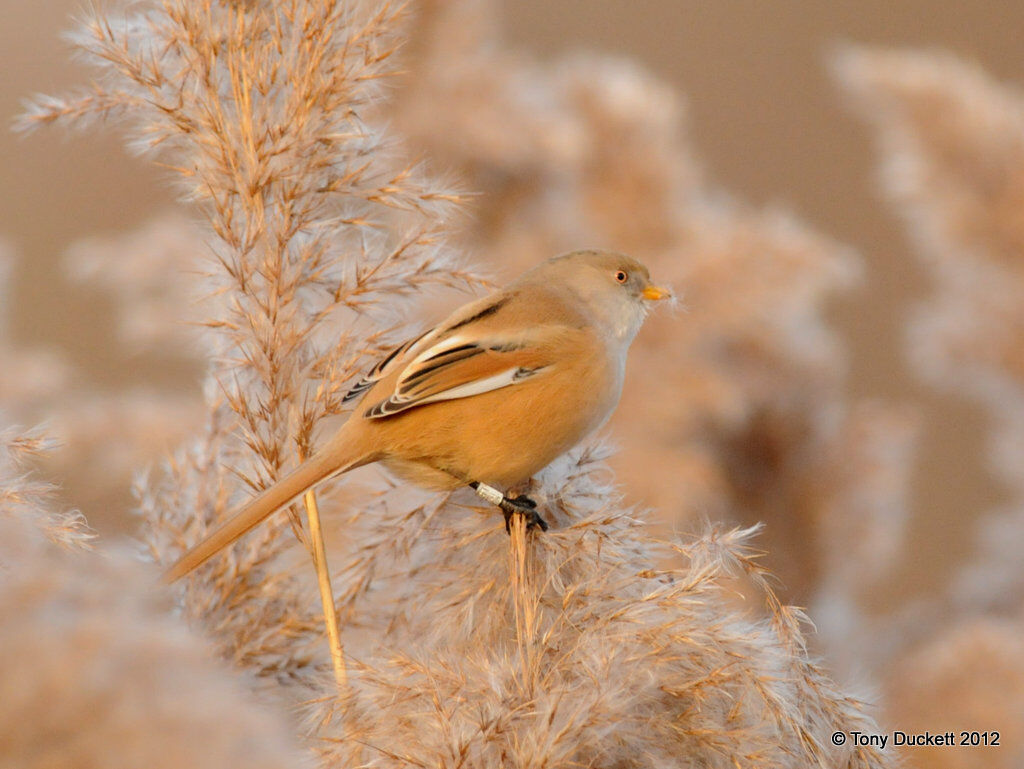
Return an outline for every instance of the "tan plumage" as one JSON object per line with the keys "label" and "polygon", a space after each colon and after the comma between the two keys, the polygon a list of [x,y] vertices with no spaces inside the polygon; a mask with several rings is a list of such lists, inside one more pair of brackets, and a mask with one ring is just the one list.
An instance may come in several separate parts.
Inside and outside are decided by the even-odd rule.
{"label": "tan plumage", "polygon": [[349,419],[315,455],[259,495],[187,553],[164,576],[170,581],[185,575],[280,508],[326,478],[378,460],[401,477],[428,488],[447,490],[474,483],[502,490],[525,481],[606,421],[618,401],[623,381],[626,353],[647,312],[646,301],[667,297],[669,292],[651,285],[647,269],[634,259],[615,253],[583,251],[554,258],[525,273],[508,288],[460,308],[436,328],[399,347],[352,389],[346,400],[360,399]]}

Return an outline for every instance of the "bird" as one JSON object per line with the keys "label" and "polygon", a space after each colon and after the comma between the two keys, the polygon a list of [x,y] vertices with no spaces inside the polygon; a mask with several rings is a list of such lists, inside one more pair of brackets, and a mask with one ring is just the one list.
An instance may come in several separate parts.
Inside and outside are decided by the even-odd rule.
{"label": "bird", "polygon": [[549,528],[531,498],[508,494],[597,429],[609,419],[622,392],[627,352],[654,302],[672,297],[671,290],[653,284],[647,267],[632,257],[610,251],[582,250],[557,256],[535,266],[505,288],[461,307],[438,325],[396,347],[351,388],[342,401],[356,404],[345,423],[310,457],[241,507],[165,572],[167,583],[185,576],[268,517],[326,479],[377,461],[403,480],[432,490],[451,491],[467,485],[504,513],[508,530],[511,515],[524,515],[529,527]]}

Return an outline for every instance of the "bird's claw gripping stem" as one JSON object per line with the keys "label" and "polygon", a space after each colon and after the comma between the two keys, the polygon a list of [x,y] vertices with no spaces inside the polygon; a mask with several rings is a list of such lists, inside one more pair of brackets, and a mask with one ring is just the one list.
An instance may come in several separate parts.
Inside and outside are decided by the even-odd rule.
{"label": "bird's claw gripping stem", "polygon": [[511,519],[514,514],[523,515],[526,520],[527,528],[537,527],[542,531],[548,531],[549,526],[536,510],[536,502],[528,497],[521,496],[514,498],[504,497],[499,506],[504,513],[506,533],[511,533]]}
{"label": "bird's claw gripping stem", "polygon": [[548,530],[549,526],[536,510],[536,502],[528,497],[522,496],[511,498],[505,495],[495,488],[479,482],[474,482],[469,485],[484,499],[500,508],[504,513],[506,531],[510,533],[511,516],[515,514],[523,515],[526,519],[527,528],[536,527],[544,531]]}

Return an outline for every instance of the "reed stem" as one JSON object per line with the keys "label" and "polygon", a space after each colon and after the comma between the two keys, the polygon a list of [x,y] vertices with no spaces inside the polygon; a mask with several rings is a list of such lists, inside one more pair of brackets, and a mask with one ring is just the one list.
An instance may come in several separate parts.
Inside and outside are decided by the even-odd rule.
{"label": "reed stem", "polygon": [[310,489],[303,497],[309,525],[311,551],[317,575],[318,584],[323,610],[332,664],[336,681],[340,689],[344,691],[347,687],[347,673],[341,641],[339,625],[334,600],[317,502],[314,491]]}

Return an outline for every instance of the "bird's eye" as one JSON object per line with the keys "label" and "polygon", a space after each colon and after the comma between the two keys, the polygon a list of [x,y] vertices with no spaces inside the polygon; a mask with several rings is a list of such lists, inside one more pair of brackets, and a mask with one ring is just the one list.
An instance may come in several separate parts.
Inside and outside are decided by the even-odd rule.
{"label": "bird's eye", "polygon": [[626,283],[628,279],[628,274],[624,271],[620,270],[615,273],[615,279],[620,283]]}

